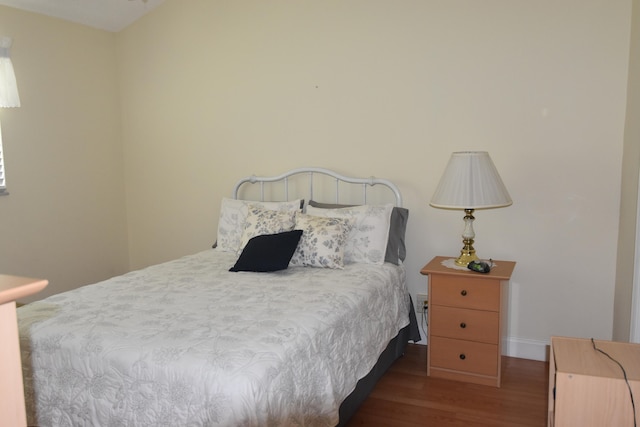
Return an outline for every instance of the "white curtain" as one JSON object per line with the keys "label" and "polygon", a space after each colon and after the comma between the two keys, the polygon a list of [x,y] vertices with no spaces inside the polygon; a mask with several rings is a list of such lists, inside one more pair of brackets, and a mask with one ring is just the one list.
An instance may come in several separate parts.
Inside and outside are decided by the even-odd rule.
{"label": "white curtain", "polygon": [[6,182],[4,168],[4,161],[3,156],[2,147],[1,128],[0,130],[0,195],[4,195],[6,192]]}
{"label": "white curtain", "polygon": [[8,37],[0,37],[0,107],[20,107],[20,102],[15,75],[12,62],[10,56],[10,48],[12,43],[12,39]]}

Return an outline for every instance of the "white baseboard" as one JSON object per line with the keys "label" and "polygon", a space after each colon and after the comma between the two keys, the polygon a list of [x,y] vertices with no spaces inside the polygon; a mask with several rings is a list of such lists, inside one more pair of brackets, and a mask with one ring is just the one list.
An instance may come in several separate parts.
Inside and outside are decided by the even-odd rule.
{"label": "white baseboard", "polygon": [[507,356],[542,361],[549,361],[549,344],[544,341],[525,339],[510,337],[503,342],[503,354]]}
{"label": "white baseboard", "polygon": [[[517,338],[511,337],[503,341],[503,355],[519,358],[541,361],[549,361],[549,344],[544,341]],[[415,344],[426,345],[426,340],[424,339]]]}

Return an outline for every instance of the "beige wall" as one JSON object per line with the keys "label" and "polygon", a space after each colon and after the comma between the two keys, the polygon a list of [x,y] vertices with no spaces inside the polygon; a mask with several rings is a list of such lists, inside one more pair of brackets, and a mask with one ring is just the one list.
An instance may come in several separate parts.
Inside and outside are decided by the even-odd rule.
{"label": "beige wall", "polygon": [[17,109],[0,109],[9,196],[0,197],[0,273],[48,278],[51,284],[36,298],[70,289],[124,272],[128,267],[123,181],[123,165],[115,64],[115,38],[113,34],[6,7],[0,5],[0,34],[14,37],[12,56],[17,77],[22,107]]}
{"label": "beige wall", "polygon": [[[626,120],[624,139],[621,209],[620,216],[620,232],[619,236],[615,300],[614,311],[614,339],[626,341],[630,339],[630,324],[632,305],[633,277],[638,257],[635,253],[635,247],[638,195],[638,188],[640,165],[640,112],[640,0],[633,0],[629,73]],[[636,304],[640,304],[640,300],[636,300]]]}
{"label": "beige wall", "polygon": [[252,173],[273,174],[302,165],[324,166],[358,175],[387,177],[400,185],[411,213],[409,228],[409,284],[413,293],[426,291],[426,281],[417,272],[435,254],[455,254],[461,246],[462,214],[428,207],[429,200],[452,150],[476,149],[489,150],[515,202],[511,208],[476,212],[476,248],[481,256],[518,261],[512,284],[510,324],[510,354],[539,355],[552,334],[611,339],[629,48],[631,1],[575,0],[531,2],[493,1],[353,1],[293,2],[168,0],[163,6],[117,36],[122,91],[131,266],[138,267],[206,248],[214,238],[219,200],[228,193],[236,179]]}
{"label": "beige wall", "polygon": [[[0,200],[0,219],[13,242],[23,236],[18,252],[2,238],[0,268],[21,265],[19,273],[70,278],[70,286],[123,269],[127,235],[130,266],[136,268],[208,248],[215,238],[219,200],[228,194],[237,178],[250,174],[273,174],[304,165],[329,167],[344,173],[389,178],[400,186],[411,214],[408,237],[408,279],[412,293],[426,292],[426,280],[417,272],[433,255],[456,255],[461,246],[462,213],[430,208],[428,202],[452,150],[489,150],[515,202],[510,208],[476,212],[476,248],[481,256],[518,261],[512,281],[509,354],[539,358],[550,335],[612,338],[616,269],[630,32],[631,0],[549,0],[533,2],[455,0],[390,2],[379,0],[296,2],[169,0],[149,15],[115,36],[52,20],[23,15],[5,31],[13,16],[0,15],[1,32],[14,36],[14,61],[27,39],[26,61],[32,77],[20,77],[21,90],[50,77],[47,67],[63,67],[53,48],[61,45],[74,66],[63,88],[38,85],[38,112],[2,111],[11,196]],[[121,186],[124,175],[128,224],[122,216],[123,195],[111,181]],[[18,136],[37,146],[31,151],[9,142]],[[47,161],[54,157],[65,164],[56,172]],[[50,172],[39,181],[28,174],[33,170]],[[22,209],[4,207],[20,203],[19,197],[31,198]],[[119,125],[122,129],[124,165],[120,162]],[[116,75],[122,108],[117,120]]]}

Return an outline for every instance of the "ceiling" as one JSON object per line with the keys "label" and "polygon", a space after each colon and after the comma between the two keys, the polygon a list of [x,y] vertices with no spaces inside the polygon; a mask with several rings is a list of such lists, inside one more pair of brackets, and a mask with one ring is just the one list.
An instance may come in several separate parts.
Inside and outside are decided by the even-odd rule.
{"label": "ceiling", "polygon": [[123,29],[164,2],[166,0],[0,0],[0,5],[8,6],[67,20],[96,28],[113,32],[117,32]]}

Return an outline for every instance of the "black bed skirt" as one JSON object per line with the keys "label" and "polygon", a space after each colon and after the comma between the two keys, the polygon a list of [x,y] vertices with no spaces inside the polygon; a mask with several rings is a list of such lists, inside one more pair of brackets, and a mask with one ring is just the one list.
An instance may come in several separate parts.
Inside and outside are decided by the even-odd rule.
{"label": "black bed skirt", "polygon": [[339,422],[338,427],[345,426],[371,392],[378,381],[395,361],[404,354],[406,346],[409,341],[418,342],[421,338],[412,301],[410,301],[411,306],[409,315],[410,319],[410,324],[400,330],[398,334],[389,343],[370,372],[366,376],[359,380],[354,390],[342,403],[339,410]]}

